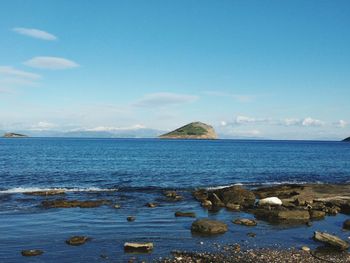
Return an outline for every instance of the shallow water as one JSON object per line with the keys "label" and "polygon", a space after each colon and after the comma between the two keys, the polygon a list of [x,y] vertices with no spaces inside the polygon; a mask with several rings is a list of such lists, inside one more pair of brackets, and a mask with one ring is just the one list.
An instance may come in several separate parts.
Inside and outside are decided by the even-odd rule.
{"label": "shallow water", "polygon": [[[254,229],[232,224],[231,220],[240,216],[253,217],[243,213],[231,212],[224,209],[216,213],[205,211],[191,198],[190,190],[196,187],[215,187],[240,183],[248,187],[285,182],[298,182],[341,183],[350,181],[350,144],[338,142],[284,141],[241,141],[233,140],[199,141],[124,139],[69,139],[28,138],[24,139],[0,139],[0,262],[66,262],[79,261],[123,262],[135,255],[125,254],[123,250],[123,243],[127,241],[153,241],[156,247],[151,255],[136,255],[137,258],[149,260],[166,255],[173,249],[200,250],[212,248],[211,243],[237,243],[249,247],[270,246],[287,247],[305,245],[312,247],[318,246],[311,238],[314,230],[333,232],[346,239],[350,233],[341,231],[342,222],[349,216],[340,215],[315,222],[311,228],[303,225],[290,227],[271,225],[262,221]],[[107,199],[120,204],[122,209],[115,209],[110,206],[87,209],[74,208],[66,209],[44,209],[39,204],[46,198],[26,195],[22,192],[54,188],[68,190],[66,198],[83,200],[98,199]],[[229,230],[225,235],[208,238],[192,236],[190,230],[193,218],[174,218],[174,211],[195,211],[198,217],[209,217],[223,220],[229,224]],[[72,235],[88,235],[93,239],[81,247],[70,247],[64,241]],[[163,197],[162,192],[166,189],[178,189],[185,199],[179,202],[170,202]],[[32,258],[25,258],[20,255],[21,249],[39,248],[45,251],[43,256]],[[152,209],[144,206],[146,202],[159,201],[160,206]],[[136,222],[127,222],[126,217],[130,215],[136,216]],[[247,237],[247,232],[254,232],[258,235],[254,238]],[[109,259],[101,259],[100,254],[107,255]],[[48,197],[54,199],[60,197]]]}

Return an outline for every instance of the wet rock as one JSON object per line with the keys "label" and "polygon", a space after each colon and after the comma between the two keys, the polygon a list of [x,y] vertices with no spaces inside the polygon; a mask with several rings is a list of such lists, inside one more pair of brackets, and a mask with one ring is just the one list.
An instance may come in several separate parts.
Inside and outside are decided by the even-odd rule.
{"label": "wet rock", "polygon": [[252,237],[252,238],[256,237],[256,233],[250,232],[246,234],[248,235],[246,236]]}
{"label": "wet rock", "polygon": [[27,192],[23,193],[26,195],[41,196],[49,196],[60,195],[64,195],[65,193],[65,191],[63,190],[49,190],[47,191],[37,191]]}
{"label": "wet rock", "polygon": [[348,219],[344,221],[343,226],[344,229],[350,230],[350,219]]}
{"label": "wet rock", "polygon": [[31,256],[38,256],[43,254],[44,253],[43,250],[35,249],[31,249],[29,250],[22,250],[21,252],[22,256],[30,257]]}
{"label": "wet rock", "polygon": [[341,210],[340,207],[336,206],[331,206],[333,207],[326,207],[325,211],[327,214],[328,215],[333,215],[333,216],[337,215],[340,211]]}
{"label": "wet rock", "polygon": [[228,228],[227,224],[226,224],[223,222],[214,220],[206,219],[198,219],[192,223],[191,231],[195,233],[207,235],[220,234],[227,232]]}
{"label": "wet rock", "polygon": [[154,208],[158,206],[158,204],[156,203],[147,203],[146,206],[150,208]]}
{"label": "wet rock", "polygon": [[74,236],[72,237],[67,240],[66,241],[67,244],[74,246],[78,246],[82,245],[88,241],[89,239],[88,237],[84,236]]}
{"label": "wet rock", "polygon": [[282,205],[282,201],[277,197],[268,197],[266,198],[260,199],[258,203],[260,207],[261,206],[280,206]]}
{"label": "wet rock", "polygon": [[194,197],[197,201],[202,202],[203,202],[203,201],[208,199],[208,191],[204,189],[199,189],[195,191],[194,190],[193,195]]}
{"label": "wet rock", "polygon": [[220,207],[224,207],[225,205],[215,193],[211,193],[209,196],[209,200],[212,202],[213,206]]}
{"label": "wet rock", "polygon": [[253,207],[255,203],[255,195],[253,192],[243,188],[239,186],[231,186],[233,187],[229,187],[220,189],[213,191],[222,201],[225,205],[229,203],[239,204],[243,207]]}
{"label": "wet rock", "polygon": [[213,204],[212,203],[210,200],[203,200],[201,204],[203,207],[208,208],[212,207]]}
{"label": "wet rock", "polygon": [[133,216],[128,216],[127,219],[127,221],[132,222],[136,220],[137,219]]}
{"label": "wet rock", "polygon": [[120,209],[121,207],[121,205],[119,204],[115,204],[113,207],[116,209]]}
{"label": "wet rock", "polygon": [[127,242],[124,244],[124,248],[125,252],[130,253],[148,253],[152,251],[154,247],[153,243],[149,242],[150,243],[139,243]]}
{"label": "wet rock", "polygon": [[173,201],[179,201],[183,199],[184,198],[175,191],[165,191],[164,194],[165,196]]}
{"label": "wet rock", "polygon": [[310,227],[314,224],[310,221],[308,221],[306,224],[306,226]]}
{"label": "wet rock", "polygon": [[110,204],[110,201],[105,200],[87,201],[69,200],[63,199],[60,199],[56,200],[48,200],[42,201],[42,206],[45,208],[73,208],[77,207],[84,208],[93,208],[108,204]]}
{"label": "wet rock", "polygon": [[315,220],[316,219],[323,219],[325,217],[326,213],[323,211],[314,210],[310,210],[309,212],[310,214],[310,218]]}
{"label": "wet rock", "polygon": [[321,232],[316,231],[313,238],[317,241],[324,243],[329,246],[333,247],[340,250],[347,250],[349,247],[349,243],[343,240],[338,237],[327,233]]}
{"label": "wet rock", "polygon": [[308,252],[312,249],[308,248],[310,247],[304,246],[300,248],[302,249],[301,250]]}
{"label": "wet rock", "polygon": [[258,219],[259,218],[269,221],[280,223],[303,223],[307,222],[310,218],[310,216],[309,211],[305,210],[278,210],[258,209],[254,211],[254,213]]}
{"label": "wet rock", "polygon": [[178,211],[176,212],[175,213],[175,217],[196,217],[196,214],[193,212],[184,212]]}
{"label": "wet rock", "polygon": [[240,209],[240,205],[238,204],[231,203],[227,203],[226,206],[227,209],[235,211],[239,211]]}
{"label": "wet rock", "polygon": [[235,224],[249,226],[256,226],[257,224],[258,223],[254,220],[242,218],[243,219],[236,219],[232,222]]}

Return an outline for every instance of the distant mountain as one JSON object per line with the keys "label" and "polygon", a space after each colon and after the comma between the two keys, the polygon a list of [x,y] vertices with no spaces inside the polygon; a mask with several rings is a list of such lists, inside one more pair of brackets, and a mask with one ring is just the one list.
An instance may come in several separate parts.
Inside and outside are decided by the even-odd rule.
{"label": "distant mountain", "polygon": [[342,141],[346,142],[350,142],[350,137],[347,138]]}
{"label": "distant mountain", "polygon": [[215,131],[213,127],[204,123],[200,122],[192,122],[173,131],[159,136],[159,138],[176,139],[217,139],[217,136]]}
{"label": "distant mountain", "polygon": [[17,133],[6,133],[2,136],[5,138],[21,138],[28,137],[28,136],[23,134]]}

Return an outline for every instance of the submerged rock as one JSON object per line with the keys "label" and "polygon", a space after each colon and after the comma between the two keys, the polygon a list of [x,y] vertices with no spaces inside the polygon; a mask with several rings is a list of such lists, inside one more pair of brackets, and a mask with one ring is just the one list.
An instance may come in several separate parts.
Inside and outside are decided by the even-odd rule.
{"label": "submerged rock", "polygon": [[175,191],[165,191],[164,193],[164,197],[165,196],[172,201],[179,201],[183,199],[184,198]]}
{"label": "submerged rock", "polygon": [[147,203],[146,206],[150,208],[154,208],[158,206],[158,204],[156,203]]}
{"label": "submerged rock", "polygon": [[136,220],[137,219],[133,216],[128,216],[127,219],[127,221],[132,222]]}
{"label": "submerged rock", "polygon": [[257,224],[258,223],[254,220],[248,219],[242,218],[244,219],[237,219],[233,220],[234,225],[235,224],[249,226],[256,226]]}
{"label": "submerged rock", "polygon": [[26,195],[41,196],[47,196],[60,195],[64,195],[65,193],[65,191],[63,190],[48,190],[46,191],[37,191],[27,192],[23,193]]}
{"label": "submerged rock", "polygon": [[110,204],[110,201],[104,200],[85,201],[73,200],[59,199],[57,200],[48,200],[42,201],[42,206],[45,208],[73,208],[77,207],[84,208],[93,208],[108,204]]}
{"label": "submerged rock", "polygon": [[77,246],[81,245],[85,243],[89,240],[89,238],[85,236],[74,236],[72,237],[67,240],[66,239],[66,243],[73,246]]}
{"label": "submerged rock", "polygon": [[313,238],[317,241],[324,243],[329,246],[333,247],[340,250],[347,250],[349,247],[349,243],[343,240],[338,237],[327,233],[321,232],[316,231]]}
{"label": "submerged rock", "polygon": [[148,253],[152,251],[154,247],[153,243],[149,242],[150,243],[139,243],[128,242],[124,243],[124,248],[125,252],[130,253]]}
{"label": "submerged rock", "polygon": [[350,230],[350,219],[348,219],[344,221],[343,226],[344,229]]}
{"label": "submerged rock", "polygon": [[277,209],[273,210],[263,209],[258,209],[254,211],[254,212],[257,218],[260,218],[269,221],[281,223],[307,223],[310,218],[310,216],[309,211],[305,210],[283,210]]}
{"label": "submerged rock", "polygon": [[32,249],[30,250],[22,250],[21,252],[22,256],[30,257],[31,256],[38,256],[43,254],[45,252],[42,250],[36,249]]}
{"label": "submerged rock", "polygon": [[260,199],[258,203],[260,207],[261,206],[269,205],[272,206],[281,206],[282,204],[282,200],[277,197],[268,197],[266,198]]}
{"label": "submerged rock", "polygon": [[184,212],[178,211],[176,212],[175,213],[175,217],[196,217],[196,214],[193,212]]}
{"label": "submerged rock", "polygon": [[214,220],[206,219],[198,219],[192,223],[191,231],[195,233],[207,235],[220,234],[227,232],[228,228],[227,224],[226,224],[223,222]]}

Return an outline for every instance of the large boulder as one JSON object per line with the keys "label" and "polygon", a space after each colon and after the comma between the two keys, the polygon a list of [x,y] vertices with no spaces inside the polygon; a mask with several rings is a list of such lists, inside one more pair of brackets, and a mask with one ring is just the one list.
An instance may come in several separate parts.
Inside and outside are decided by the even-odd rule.
{"label": "large boulder", "polygon": [[207,235],[222,234],[228,231],[228,225],[223,222],[214,220],[206,219],[198,219],[192,223],[191,231],[194,233]]}
{"label": "large boulder", "polygon": [[150,243],[139,243],[131,242],[127,242],[125,243],[124,244],[124,248],[125,252],[130,253],[148,253],[152,251],[154,247],[153,243],[149,242]]}
{"label": "large boulder", "polygon": [[295,209],[297,210],[279,209],[270,210],[268,209],[258,209],[254,211],[255,216],[258,218],[272,222],[281,223],[303,223],[307,222],[310,218],[310,215],[308,210],[301,210]]}
{"label": "large boulder", "polygon": [[327,245],[340,250],[347,250],[349,247],[349,243],[343,240],[338,237],[327,233],[321,232],[316,231],[314,234],[314,239]]}
{"label": "large boulder", "polygon": [[255,203],[255,195],[253,192],[243,188],[240,186],[232,186],[230,187],[224,188],[213,191],[226,206],[229,202],[231,204],[235,204],[239,205],[243,207],[253,207]]}

